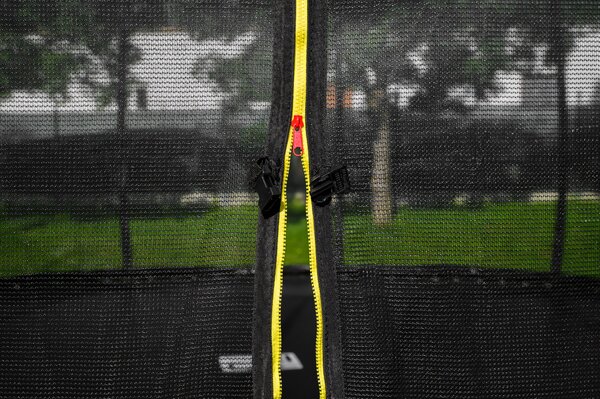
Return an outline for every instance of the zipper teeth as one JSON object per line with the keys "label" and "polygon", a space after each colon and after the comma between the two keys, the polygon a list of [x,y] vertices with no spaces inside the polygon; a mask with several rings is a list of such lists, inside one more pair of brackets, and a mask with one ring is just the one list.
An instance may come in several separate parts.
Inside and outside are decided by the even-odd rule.
{"label": "zipper teeth", "polygon": [[323,326],[322,307],[316,253],[316,242],[314,220],[311,195],[310,194],[310,165],[307,130],[305,130],[302,138],[304,142],[304,153],[302,156],[302,165],[304,173],[306,192],[306,198],[305,209],[307,221],[307,227],[309,250],[309,260],[310,276],[313,295],[313,303],[315,310],[316,326],[315,353],[318,385],[319,389],[319,399],[326,399],[326,387],[324,375],[323,354]]}
{"label": "zipper teeth", "polygon": [[273,395],[274,399],[281,399],[282,395],[281,359],[282,343],[281,314],[281,306],[283,291],[283,270],[285,257],[286,245],[287,215],[287,185],[291,163],[292,149],[292,134],[290,133],[287,141],[284,159],[282,183],[282,188],[281,201],[278,225],[278,237],[274,287],[272,307],[271,341],[272,345],[272,353]]}
{"label": "zipper teeth", "polygon": [[[281,305],[283,289],[283,266],[285,257],[287,218],[287,186],[291,161],[294,133],[293,127],[289,130],[284,158],[281,202],[278,225],[278,237],[272,310],[271,329],[273,389],[273,399],[282,399],[281,359],[282,343],[281,318]],[[315,353],[319,392],[319,399],[326,399],[326,389],[323,362],[323,323],[321,297],[319,284],[316,253],[316,243],[312,202],[310,195],[310,162],[306,129],[301,136],[304,149],[300,156],[303,170],[306,189],[306,198],[305,209],[307,221],[307,229],[309,245],[309,265],[316,319],[316,332]],[[308,26],[308,0],[296,0],[295,38],[292,116],[305,116],[306,102]]]}

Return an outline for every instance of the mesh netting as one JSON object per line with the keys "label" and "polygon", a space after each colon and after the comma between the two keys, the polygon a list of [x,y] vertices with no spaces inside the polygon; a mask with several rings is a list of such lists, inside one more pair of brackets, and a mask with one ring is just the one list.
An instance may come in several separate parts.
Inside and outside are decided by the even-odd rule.
{"label": "mesh netting", "polygon": [[256,195],[247,187],[252,165],[264,150],[271,99],[272,29],[270,1],[58,0],[10,0],[0,3],[0,390],[6,398],[245,398],[252,397],[252,362],[253,268],[255,261],[258,212]]}
{"label": "mesh netting", "polygon": [[242,270],[206,269],[182,269],[172,270],[113,271],[41,275],[0,280],[0,390],[5,398],[248,398],[252,396],[251,363],[253,275]]}
{"label": "mesh netting", "polygon": [[264,150],[271,97],[272,12],[270,1],[213,1],[209,2],[109,0],[63,1],[14,0],[2,3],[0,17],[0,96],[0,228],[2,232],[0,276],[51,271],[130,267],[214,266],[251,266],[255,261],[257,210],[255,195],[250,192],[248,182],[252,164]]}
{"label": "mesh netting", "polygon": [[[600,10],[596,0],[326,0],[310,0],[306,121],[312,177],[346,164],[352,189],[326,206],[313,208],[322,299],[327,389],[332,397],[365,398],[509,397],[600,398],[599,306],[600,238]],[[0,5],[0,391],[7,397],[117,397],[271,397],[271,313],[278,218],[259,217],[258,196],[248,189],[256,159],[267,154],[281,167],[292,102],[295,1],[260,0],[4,0]],[[290,213],[286,257],[307,260],[304,221]],[[284,331],[284,345],[314,336],[312,322],[298,322],[313,333]],[[303,209],[301,194],[290,201],[290,210]],[[312,362],[303,371],[313,379]]]}
{"label": "mesh netting", "polygon": [[345,391],[348,398],[527,398],[594,398],[600,396],[600,349],[597,344],[600,333],[600,284],[577,278],[552,278],[547,275],[514,271],[510,273],[487,269],[473,270],[450,268],[405,268],[404,267],[348,268],[340,273],[341,321],[345,327],[342,332]]}
{"label": "mesh netting", "polygon": [[336,243],[342,374],[346,398],[502,398],[521,397],[574,398],[599,396],[600,340],[598,281],[600,274],[600,71],[600,18],[597,1],[383,1],[332,0],[329,4],[327,116],[326,147],[330,164],[347,164],[353,191],[334,202],[332,213]]}
{"label": "mesh netting", "polygon": [[553,268],[571,274],[600,276],[600,175],[598,154],[600,147],[598,103],[600,98],[597,64],[600,44],[600,19],[595,1],[529,2],[471,1],[408,2],[380,1],[372,8],[370,2],[334,0],[330,3],[328,114],[329,151],[336,162],[348,164],[354,191],[344,199],[338,218],[343,237],[343,264],[417,265],[442,264],[549,271]]}

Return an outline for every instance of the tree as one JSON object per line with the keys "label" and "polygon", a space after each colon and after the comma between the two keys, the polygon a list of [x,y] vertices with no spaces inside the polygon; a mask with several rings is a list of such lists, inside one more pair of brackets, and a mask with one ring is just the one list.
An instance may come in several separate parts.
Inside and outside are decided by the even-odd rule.
{"label": "tree", "polygon": [[558,90],[558,99],[559,132],[556,144],[559,171],[558,188],[559,197],[557,203],[554,234],[552,262],[552,272],[560,273],[562,266],[566,229],[567,213],[567,196],[569,188],[569,171],[571,167],[568,150],[569,146],[570,120],[567,98],[566,71],[567,57],[574,40],[575,33],[574,28],[583,25],[600,23],[600,9],[597,4],[584,2],[574,2],[558,0],[548,0],[540,4],[535,13],[528,9],[526,3],[512,5],[513,18],[524,32],[527,44],[523,46],[525,58],[531,58],[531,47],[542,45],[546,47],[546,63],[554,68]]}
{"label": "tree", "polygon": [[48,33],[50,26],[54,24],[59,17],[56,12],[56,0],[50,0],[40,3],[36,0],[5,0],[0,6],[0,14],[2,14],[2,26],[0,26],[0,98],[5,97],[16,91],[44,91],[54,98],[64,97],[73,73],[81,67],[82,58],[70,52],[67,46],[56,36]]}
{"label": "tree", "polygon": [[[390,122],[392,112],[397,112],[397,105],[388,93],[389,85],[406,83],[419,85],[419,90],[410,103],[410,110],[434,114],[447,110],[462,112],[463,108],[449,97],[449,89],[461,85],[470,85],[474,87],[476,95],[482,99],[494,86],[495,72],[506,63],[502,53],[502,38],[497,28],[498,20],[489,16],[496,11],[490,3],[477,1],[468,2],[472,10],[482,14],[481,26],[474,25],[472,15],[465,15],[465,10],[470,9],[462,2],[439,1],[407,1],[391,8],[380,18],[371,18],[361,15],[362,21],[351,14],[340,13],[340,21],[334,21],[334,41],[336,45],[336,80],[339,74],[345,74],[340,80],[354,82],[365,89],[368,120],[374,135],[372,177],[371,182],[373,223],[384,227],[392,222],[392,197],[390,173]],[[422,66],[410,61],[417,52],[423,59]],[[345,89],[337,87],[336,92],[342,93]]]}
{"label": "tree", "polygon": [[[230,170],[238,171],[245,168],[251,174],[253,165],[263,149],[267,132],[266,123],[259,123],[252,126],[233,126],[236,122],[235,117],[246,111],[250,102],[270,101],[272,92],[270,70],[265,71],[263,66],[271,64],[271,47],[272,35],[269,14],[270,8],[257,6],[256,0],[229,0],[205,3],[192,0],[185,0],[170,9],[170,18],[179,26],[183,27],[193,39],[208,46],[216,44],[216,50],[204,55],[198,59],[193,72],[196,79],[207,80],[216,85],[221,95],[219,112],[220,116],[216,130],[221,134],[226,134],[230,144]],[[246,186],[249,176],[236,172],[228,181],[231,186],[242,188]],[[236,9],[235,13],[231,13],[231,8]]]}
{"label": "tree", "polygon": [[161,0],[46,0],[6,0],[2,5],[3,19],[11,22],[3,25],[0,34],[0,96],[5,96],[17,90],[24,91],[42,90],[49,94],[55,103],[65,98],[68,86],[76,70],[82,73],[82,81],[95,89],[101,106],[114,102],[117,106],[116,131],[121,151],[118,157],[121,180],[119,192],[121,237],[124,267],[129,267],[133,265],[127,206],[128,179],[126,111],[131,79],[128,67],[140,58],[130,42],[131,36],[136,30],[147,29],[161,23],[164,17]]}
{"label": "tree", "polygon": [[[205,3],[192,0],[185,0],[178,4],[178,9],[171,9],[171,15],[198,42],[217,39],[225,46],[232,47],[228,52],[214,52],[206,57],[199,59],[194,72],[198,78],[207,77],[217,83],[224,96],[221,112],[221,129],[227,122],[227,117],[239,111],[250,101],[268,101],[271,97],[270,79],[266,81],[264,71],[260,70],[261,66],[267,63],[271,56],[270,51],[265,51],[265,44],[271,40],[271,32],[266,31],[266,24],[268,9],[257,6],[256,1],[250,0],[226,0],[214,3]],[[231,8],[237,9],[235,13],[231,12]],[[257,60],[249,63],[249,59]]]}
{"label": "tree", "polygon": [[[117,109],[115,128],[120,151],[117,157],[120,176],[120,184],[118,190],[120,209],[119,215],[123,264],[126,268],[133,267],[133,256],[131,244],[128,210],[129,175],[128,148],[128,130],[126,122],[127,107],[132,79],[129,72],[130,66],[139,60],[139,55],[131,42],[131,36],[137,31],[154,27],[164,22],[165,17],[162,0],[120,0],[116,2],[112,0],[54,0],[56,17],[49,22],[48,30],[53,38],[67,42],[85,57],[83,82],[96,90],[99,103],[102,107],[115,101]],[[26,0],[42,2],[44,0]]]}

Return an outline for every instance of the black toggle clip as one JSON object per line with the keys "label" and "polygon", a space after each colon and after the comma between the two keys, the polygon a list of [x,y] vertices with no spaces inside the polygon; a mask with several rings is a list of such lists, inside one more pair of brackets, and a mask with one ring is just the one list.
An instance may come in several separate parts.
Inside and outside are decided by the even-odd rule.
{"label": "black toggle clip", "polygon": [[279,180],[279,169],[273,161],[267,157],[263,157],[258,160],[257,163],[260,167],[260,172],[253,182],[253,187],[259,196],[259,206],[264,218],[266,219],[278,213],[280,209],[281,197],[281,186]]}
{"label": "black toggle clip", "polygon": [[319,176],[313,179],[311,183],[311,192],[310,192],[312,200],[317,206],[325,206],[329,204],[334,194],[342,194],[348,191],[350,187],[349,176],[346,166],[342,166],[324,175]]}

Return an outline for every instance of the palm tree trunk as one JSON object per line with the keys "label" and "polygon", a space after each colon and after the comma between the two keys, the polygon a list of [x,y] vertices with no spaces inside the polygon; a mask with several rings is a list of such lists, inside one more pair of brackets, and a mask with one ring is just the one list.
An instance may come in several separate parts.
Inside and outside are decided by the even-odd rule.
{"label": "palm tree trunk", "polygon": [[373,222],[375,226],[383,227],[391,224],[393,218],[392,211],[391,176],[390,153],[390,128],[389,107],[385,98],[385,91],[382,89],[372,91],[369,101],[369,106],[373,108],[370,113],[375,116],[370,118],[374,126],[378,126],[377,129],[376,139],[373,145],[373,166],[371,179],[372,201],[372,208]]}

